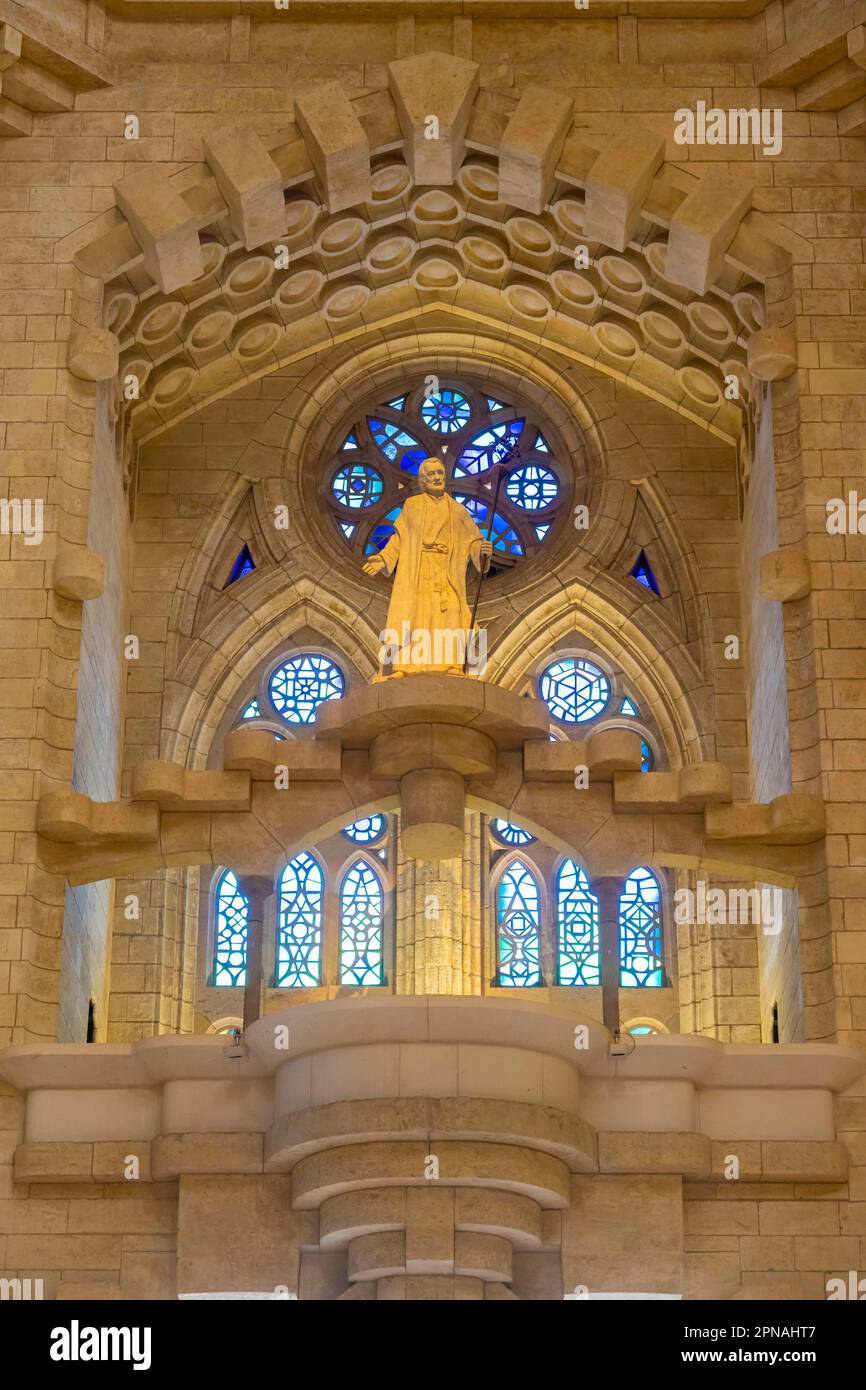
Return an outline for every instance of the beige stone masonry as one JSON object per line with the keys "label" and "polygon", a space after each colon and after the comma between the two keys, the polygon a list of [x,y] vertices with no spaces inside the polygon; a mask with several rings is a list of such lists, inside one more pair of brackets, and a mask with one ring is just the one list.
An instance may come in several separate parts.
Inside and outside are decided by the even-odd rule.
{"label": "beige stone masonry", "polygon": [[280,240],[286,233],[286,212],[281,172],[254,130],[232,125],[206,137],[204,143],[205,157],[228,208],[231,222],[246,249],[251,250],[265,242]]}
{"label": "beige stone masonry", "polygon": [[808,596],[812,588],[810,563],[807,556],[798,550],[788,549],[769,552],[761,557],[760,583],[761,593],[765,598],[784,603],[798,601]]}
{"label": "beige stone masonry", "polygon": [[703,296],[722,273],[725,255],[736,232],[752,201],[752,188],[740,178],[736,179],[726,173],[711,170],[701,178],[694,190],[686,196],[671,218],[665,267],[666,275],[675,283],[681,285]]}
{"label": "beige stone masonry", "polygon": [[119,341],[114,333],[106,329],[93,327],[76,330],[70,337],[68,356],[69,371],[83,380],[93,382],[109,380],[117,375],[119,364]]}
{"label": "beige stone masonry", "polygon": [[601,152],[589,171],[586,181],[586,202],[583,225],[584,235],[591,241],[600,241],[618,251],[624,251],[633,237],[639,221],[641,207],[664,160],[665,141],[654,132],[633,122],[629,129],[621,133]]}
{"label": "beige stone masonry", "polygon": [[525,90],[502,135],[499,153],[499,198],[506,203],[534,214],[541,214],[548,202],[554,187],[555,175],[566,136],[572,123],[573,103],[567,96],[547,88],[531,86]]}
{"label": "beige stone masonry", "polygon": [[58,551],[53,566],[53,585],[55,592],[64,598],[82,602],[99,598],[105,588],[105,561],[103,557],[85,546],[64,545]]}
{"label": "beige stone masonry", "polygon": [[340,83],[332,82],[308,90],[296,98],[295,109],[297,123],[306,140],[321,186],[323,201],[329,212],[335,213],[368,201],[370,194],[370,151],[367,137]]}
{"label": "beige stone masonry", "polygon": [[117,205],[126,218],[143,255],[145,268],[162,291],[168,293],[198,278],[203,274],[204,266],[198,232],[198,219],[187,202],[174,188],[165,175],[155,169],[145,167],[128,175],[114,186]]}
{"label": "beige stone masonry", "polygon": [[[398,59],[388,65],[389,88],[395,103],[405,143],[408,165],[417,186],[453,183],[465,153],[465,136],[479,84],[479,65],[466,59],[435,52]],[[433,116],[438,123],[435,135],[429,121]]]}

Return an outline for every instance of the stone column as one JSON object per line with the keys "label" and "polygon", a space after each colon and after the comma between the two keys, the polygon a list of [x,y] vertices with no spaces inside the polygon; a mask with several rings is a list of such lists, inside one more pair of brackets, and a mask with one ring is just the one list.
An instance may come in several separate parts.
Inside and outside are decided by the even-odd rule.
{"label": "stone column", "polygon": [[424,861],[407,858],[398,831],[396,954],[397,964],[396,993],[401,994],[481,994],[481,939],[483,918],[480,881],[481,817],[477,812],[466,813],[463,852],[460,858]]}
{"label": "stone column", "polygon": [[247,922],[247,945],[246,978],[244,993],[243,1025],[245,1030],[263,1015],[263,969],[262,965],[265,910],[265,903],[274,895],[274,884],[271,878],[254,875],[238,876],[238,888],[248,903]]}
{"label": "stone column", "polygon": [[603,1012],[603,1023],[612,1035],[618,1033],[620,1028],[619,989],[620,979],[619,929],[619,911],[620,899],[625,887],[625,877],[601,877],[591,881],[591,890],[598,900]]}

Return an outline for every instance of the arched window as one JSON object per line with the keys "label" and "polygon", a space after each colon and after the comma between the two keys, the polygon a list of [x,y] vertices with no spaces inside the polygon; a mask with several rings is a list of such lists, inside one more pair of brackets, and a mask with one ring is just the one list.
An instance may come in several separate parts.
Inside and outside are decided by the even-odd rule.
{"label": "arched window", "polygon": [[239,890],[236,875],[229,869],[218,880],[215,893],[215,941],[213,983],[217,986],[230,987],[245,985],[248,931],[247,924],[248,903]]}
{"label": "arched window", "polygon": [[321,956],[324,885],[322,871],[316,859],[304,850],[287,864],[279,883],[277,937],[275,959],[275,985],[284,988],[300,988],[316,986],[321,982]]}
{"label": "arched window", "polygon": [[525,863],[519,859],[512,862],[501,875],[497,897],[498,985],[506,987],[532,987],[542,983],[540,953],[540,893],[535,877]]}
{"label": "arched window", "polygon": [[491,829],[496,840],[501,844],[513,847],[523,846],[534,842],[536,837],[518,825],[503,819],[492,819],[491,824]]}
{"label": "arched window", "polygon": [[661,952],[661,895],[658,880],[648,867],[638,867],[630,874],[620,899],[619,922],[620,948],[620,983],[622,987],[659,987],[665,984]]}
{"label": "arched window", "polygon": [[342,880],[339,897],[340,947],[339,983],[346,985],[379,985],[383,983],[383,940],[384,894],[380,879],[374,869],[364,859],[358,859],[347,870]]}
{"label": "arched window", "polygon": [[598,913],[597,900],[591,892],[586,874],[574,861],[567,859],[561,864],[556,882],[557,920],[557,980],[560,985],[596,986],[601,983]]}

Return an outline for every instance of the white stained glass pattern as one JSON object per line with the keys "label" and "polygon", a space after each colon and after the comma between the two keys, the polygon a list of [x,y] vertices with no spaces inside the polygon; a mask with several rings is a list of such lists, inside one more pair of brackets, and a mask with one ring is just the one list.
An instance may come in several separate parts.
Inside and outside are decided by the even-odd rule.
{"label": "white stained glass pattern", "polygon": [[501,987],[532,987],[541,984],[540,923],[540,896],[537,882],[531,870],[520,860],[516,860],[505,870],[500,881],[497,897],[498,982]]}
{"label": "white stained glass pattern", "polygon": [[287,864],[279,883],[279,911],[275,967],[275,983],[278,987],[293,988],[314,987],[321,982],[321,957],[324,890],[323,874],[318,862],[312,855],[304,851]]}
{"label": "white stained glass pattern", "polygon": [[340,890],[340,985],[373,986],[383,983],[383,937],[384,895],[380,879],[374,870],[360,858],[345,873]]}
{"label": "white stained glass pattern", "polygon": [[215,896],[215,942],[213,984],[222,987],[235,987],[244,985],[246,978],[246,959],[248,935],[248,906],[246,898],[240,893],[236,876],[231,870],[227,870],[218,880]]}
{"label": "white stained glass pattern", "polygon": [[582,722],[594,718],[604,710],[610,695],[610,684],[602,672],[587,660],[572,658],[563,658],[549,665],[542,674],[539,683],[540,694],[554,717],[568,723]]}
{"label": "white stained glass pattern", "polygon": [[319,705],[326,701],[341,698],[345,690],[345,680],[343,674],[333,661],[323,655],[311,653],[293,657],[274,671],[269,684],[270,697],[278,714],[291,723],[305,724],[313,722]]}

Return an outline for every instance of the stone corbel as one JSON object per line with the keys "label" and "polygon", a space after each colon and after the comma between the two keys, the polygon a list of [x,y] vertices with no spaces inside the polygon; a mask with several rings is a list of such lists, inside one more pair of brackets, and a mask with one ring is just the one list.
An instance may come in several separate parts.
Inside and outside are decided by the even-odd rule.
{"label": "stone corbel", "polygon": [[767,803],[737,803],[727,806],[707,806],[705,813],[706,836],[709,841],[755,841],[770,845],[791,846],[809,844],[821,839],[825,833],[825,811],[821,797],[804,793],[789,793],[778,797]]}
{"label": "stone corbel", "polygon": [[811,591],[811,570],[809,558],[801,552],[790,548],[785,548],[766,553],[761,558],[759,588],[764,598],[785,603],[799,600],[806,597]]}
{"label": "stone corbel", "polygon": [[82,845],[115,842],[131,846],[156,842],[159,837],[159,807],[154,803],[97,802],[82,793],[70,791],[47,793],[40,798],[37,815],[37,833],[46,839],[57,843]]}
{"label": "stone corbel", "polygon": [[64,598],[82,602],[100,597],[105,590],[105,560],[98,553],[84,546],[62,545],[54,561],[53,586],[56,593]]}

